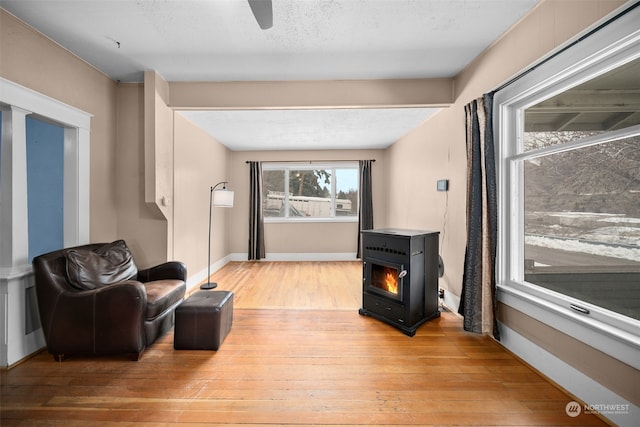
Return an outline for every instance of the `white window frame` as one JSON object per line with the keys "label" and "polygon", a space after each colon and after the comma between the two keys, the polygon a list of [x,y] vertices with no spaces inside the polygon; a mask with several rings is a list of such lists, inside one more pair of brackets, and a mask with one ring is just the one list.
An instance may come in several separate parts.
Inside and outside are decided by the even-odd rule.
{"label": "white window frame", "polygon": [[[337,161],[333,162],[264,162],[262,168],[263,172],[277,170],[311,170],[328,169],[332,170],[343,169],[354,169],[358,170],[359,166],[358,162],[348,161]],[[335,216],[336,179],[332,179],[331,184],[331,192],[332,196],[331,205],[331,217],[325,217],[264,217],[265,223],[289,223],[312,222],[358,222],[358,215],[350,216]],[[288,173],[285,173],[285,181],[284,185],[285,189],[289,187],[288,177]],[[285,194],[285,211],[288,212],[288,198]],[[357,185],[358,197],[358,203],[360,187],[359,180]],[[356,210],[358,213],[359,205]]]}
{"label": "white window frame", "polygon": [[[22,109],[28,114],[34,114],[45,120],[49,120],[64,128],[64,193],[63,197],[64,215],[64,243],[65,247],[73,246],[88,243],[90,226],[89,215],[90,191],[89,187],[90,175],[90,123],[92,115],[42,94],[0,77],[0,102],[14,108]],[[20,230],[20,236],[27,236],[27,230]],[[26,171],[12,171],[16,173],[26,173]]]}
{"label": "white window frame", "polygon": [[[528,156],[523,152],[524,130],[524,113],[527,108],[613,69],[640,56],[640,10],[636,8],[575,45],[540,65],[496,93],[494,99],[494,123],[496,139],[499,226],[498,231],[497,276],[498,300],[640,370],[640,321],[624,316],[529,283],[524,281],[524,179],[523,162]],[[583,144],[601,142],[604,138],[636,135],[640,133],[640,125],[622,131],[588,139],[578,143]],[[589,315],[580,313],[571,308],[572,303],[589,309]],[[550,147],[548,152],[553,152],[554,147]]]}

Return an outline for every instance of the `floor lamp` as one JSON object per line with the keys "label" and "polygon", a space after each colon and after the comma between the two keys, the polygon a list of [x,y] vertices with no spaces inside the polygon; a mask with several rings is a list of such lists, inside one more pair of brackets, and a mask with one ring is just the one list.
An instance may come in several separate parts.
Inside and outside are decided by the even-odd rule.
{"label": "floor lamp", "polygon": [[[232,208],[234,201],[234,192],[226,188],[228,182],[224,181],[218,183],[210,188],[209,213],[208,253],[208,259],[207,263],[208,267],[207,274],[207,283],[201,285],[200,288],[205,290],[217,288],[217,283],[212,283],[210,280],[211,272],[210,274],[211,258],[211,241],[212,207],[221,207]],[[219,185],[223,188],[218,189]]]}

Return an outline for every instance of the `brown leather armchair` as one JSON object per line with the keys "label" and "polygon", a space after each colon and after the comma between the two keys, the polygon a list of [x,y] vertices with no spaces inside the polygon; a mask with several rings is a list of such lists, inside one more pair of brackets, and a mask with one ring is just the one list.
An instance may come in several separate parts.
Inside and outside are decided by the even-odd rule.
{"label": "brown leather armchair", "polygon": [[174,310],[183,300],[186,289],[186,267],[182,262],[171,261],[139,272],[124,241],[120,240],[112,243],[91,244],[54,251],[34,258],[33,265],[40,318],[48,350],[59,361],[70,354],[92,355],[127,354],[134,360],[139,360],[145,348],[170,329],[174,322]]}

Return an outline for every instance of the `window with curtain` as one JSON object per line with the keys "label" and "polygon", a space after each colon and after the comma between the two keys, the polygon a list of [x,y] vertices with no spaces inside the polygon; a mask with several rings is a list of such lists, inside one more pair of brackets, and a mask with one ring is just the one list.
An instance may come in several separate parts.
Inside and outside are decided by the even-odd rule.
{"label": "window with curtain", "polygon": [[357,162],[337,162],[333,163],[263,163],[263,212],[265,221],[357,221],[359,196],[358,191],[358,183],[359,175]]}
{"label": "window with curtain", "polygon": [[504,301],[543,321],[550,316],[585,325],[585,329],[576,329],[573,325],[554,323],[555,327],[574,336],[577,332],[586,343],[627,361],[627,342],[638,345],[640,323],[640,104],[640,34],[634,21],[634,12],[601,29],[597,33],[541,65],[496,93],[495,104],[499,170],[499,211],[498,284]]}

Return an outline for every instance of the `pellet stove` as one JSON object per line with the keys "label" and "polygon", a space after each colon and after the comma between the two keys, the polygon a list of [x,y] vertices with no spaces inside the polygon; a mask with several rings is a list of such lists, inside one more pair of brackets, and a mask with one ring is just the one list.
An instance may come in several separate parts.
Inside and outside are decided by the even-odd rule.
{"label": "pellet stove", "polygon": [[397,229],[376,229],[362,231],[363,283],[363,303],[359,314],[370,316],[394,326],[409,336],[414,336],[418,327],[430,319],[440,316],[438,305],[438,232]]}

